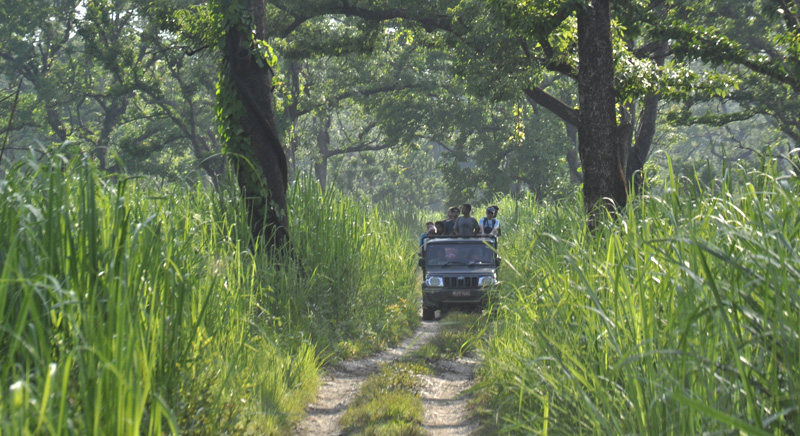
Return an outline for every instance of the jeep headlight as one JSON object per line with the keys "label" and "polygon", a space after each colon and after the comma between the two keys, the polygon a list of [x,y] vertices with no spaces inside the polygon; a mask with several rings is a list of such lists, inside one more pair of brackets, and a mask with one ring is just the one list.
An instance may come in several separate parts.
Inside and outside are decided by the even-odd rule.
{"label": "jeep headlight", "polygon": [[427,277],[425,282],[428,287],[442,287],[444,286],[444,282],[442,277],[434,276],[430,276],[428,277]]}
{"label": "jeep headlight", "polygon": [[489,286],[496,285],[498,282],[495,276],[485,276],[479,278],[478,283],[479,286]]}

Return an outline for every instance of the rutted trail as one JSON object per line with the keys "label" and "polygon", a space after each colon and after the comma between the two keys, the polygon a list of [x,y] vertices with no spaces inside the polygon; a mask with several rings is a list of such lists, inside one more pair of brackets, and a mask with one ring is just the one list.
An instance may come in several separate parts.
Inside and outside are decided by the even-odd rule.
{"label": "rutted trail", "polygon": [[[437,335],[441,329],[440,322],[423,322],[419,329],[409,338],[405,340],[398,346],[364,359],[343,361],[330,368],[323,377],[323,382],[316,401],[308,407],[307,415],[295,428],[294,435],[338,435],[342,433],[338,422],[359,391],[362,384],[367,377],[376,372],[381,364],[393,362],[413,353]],[[467,421],[466,399],[459,397],[460,393],[471,386],[476,360],[459,359],[454,361],[444,360],[431,364],[435,374],[423,377],[424,385],[422,399],[426,409],[425,428],[433,435],[467,435],[477,427],[477,422]]]}
{"label": "rutted trail", "polygon": [[473,378],[477,360],[471,357],[452,360],[441,360],[432,364],[433,375],[423,377],[425,381],[425,387],[422,393],[422,400],[426,410],[425,419],[425,429],[433,436],[453,436],[470,435],[479,428],[479,420],[470,418],[468,410],[469,397],[462,394],[473,385]]}

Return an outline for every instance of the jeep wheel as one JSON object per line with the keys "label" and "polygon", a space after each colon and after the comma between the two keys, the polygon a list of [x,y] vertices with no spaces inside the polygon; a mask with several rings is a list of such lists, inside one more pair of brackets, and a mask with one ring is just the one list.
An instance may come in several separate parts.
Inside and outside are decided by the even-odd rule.
{"label": "jeep wheel", "polygon": [[435,319],[435,310],[437,309],[433,308],[423,307],[422,316],[422,320],[425,321],[431,321]]}

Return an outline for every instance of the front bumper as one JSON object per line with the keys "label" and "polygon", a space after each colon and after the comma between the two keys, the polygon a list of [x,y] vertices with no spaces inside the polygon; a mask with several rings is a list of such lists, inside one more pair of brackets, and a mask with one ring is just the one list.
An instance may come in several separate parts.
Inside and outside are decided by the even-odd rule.
{"label": "front bumper", "polygon": [[486,302],[486,290],[481,288],[477,289],[467,289],[461,288],[457,289],[443,288],[431,288],[422,286],[423,302],[423,307],[440,309],[447,306],[485,306]]}

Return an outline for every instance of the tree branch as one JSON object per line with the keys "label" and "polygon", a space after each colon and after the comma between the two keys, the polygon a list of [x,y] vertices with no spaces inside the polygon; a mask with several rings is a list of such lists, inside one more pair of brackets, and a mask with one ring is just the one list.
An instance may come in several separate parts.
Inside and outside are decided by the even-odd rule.
{"label": "tree branch", "polygon": [[392,147],[394,144],[387,143],[375,146],[368,145],[376,142],[374,141],[367,142],[369,143],[348,147],[342,149],[330,150],[326,154],[327,157],[331,157],[337,155],[343,154],[354,153],[365,151],[376,151],[386,149]]}
{"label": "tree branch", "polygon": [[452,31],[452,18],[447,15],[414,15],[411,10],[398,8],[390,9],[382,9],[374,10],[353,5],[349,0],[342,0],[341,2],[331,3],[317,7],[312,15],[302,14],[292,9],[284,7],[279,9],[293,17],[294,21],[282,32],[284,37],[290,34],[306,21],[315,17],[336,14],[343,14],[348,16],[357,17],[370,21],[385,21],[395,19],[403,19],[412,20],[422,25],[425,30],[429,32],[435,29],[447,31]]}
{"label": "tree branch", "polygon": [[560,100],[538,87],[523,89],[529,99],[555,114],[565,122],[577,127],[579,120],[579,110],[568,106]]}

